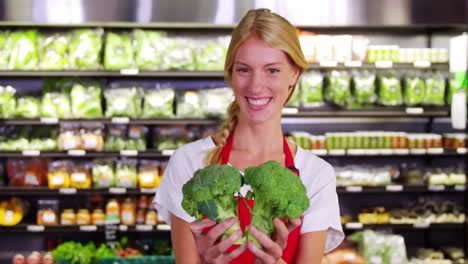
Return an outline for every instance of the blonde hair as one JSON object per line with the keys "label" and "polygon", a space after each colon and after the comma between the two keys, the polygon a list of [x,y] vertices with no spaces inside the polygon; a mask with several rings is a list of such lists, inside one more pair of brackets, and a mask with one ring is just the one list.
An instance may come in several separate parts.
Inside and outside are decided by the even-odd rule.
{"label": "blonde hair", "polygon": [[[304,72],[308,65],[302,52],[298,37],[295,28],[291,23],[281,16],[271,12],[267,9],[256,9],[248,11],[239,23],[237,27],[233,30],[225,61],[224,72],[225,79],[230,85],[232,80],[232,73],[236,52],[239,46],[249,37],[253,35],[266,42],[271,47],[283,50],[288,56],[292,64],[296,66],[299,71],[299,76]],[[238,122],[238,118],[240,109],[235,99],[229,106],[227,110],[227,118],[223,123],[219,131],[213,136],[216,146],[208,152],[206,161],[207,165],[218,164],[221,162],[221,149],[224,146],[229,135],[234,129]],[[293,86],[289,87],[289,94],[286,102],[290,99],[295,89],[298,79]]]}

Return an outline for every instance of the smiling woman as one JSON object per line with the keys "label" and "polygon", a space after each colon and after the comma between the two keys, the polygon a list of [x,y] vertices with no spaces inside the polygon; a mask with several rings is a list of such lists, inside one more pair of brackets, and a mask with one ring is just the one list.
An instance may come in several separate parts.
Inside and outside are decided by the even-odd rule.
{"label": "smiling woman", "polygon": [[[287,141],[283,135],[281,124],[281,110],[293,93],[299,77],[307,66],[294,27],[284,18],[265,9],[249,11],[233,32],[225,63],[225,80],[233,87],[235,99],[228,109],[228,117],[216,135],[183,146],[172,155],[154,202],[161,218],[171,225],[173,245],[177,263],[320,263],[324,252],[328,252],[340,244],[344,236],[341,228],[334,170],[328,163],[309,152]],[[183,197],[182,186],[193,177],[194,172],[211,164],[228,164],[234,167],[241,173],[247,168],[259,165],[271,160],[277,162],[296,173],[306,188],[307,196],[311,205],[303,214],[300,219],[290,219],[283,221],[278,218],[274,219],[275,232],[271,238],[250,224],[251,215],[246,205],[254,206],[254,200],[242,198],[238,200],[238,218],[230,218],[218,223],[209,219],[197,221],[183,210],[181,203]],[[261,248],[250,242],[239,245],[234,244],[246,230],[256,238]],[[222,235],[237,222],[242,229],[222,240]],[[244,198],[251,187],[244,184],[239,191]]]}

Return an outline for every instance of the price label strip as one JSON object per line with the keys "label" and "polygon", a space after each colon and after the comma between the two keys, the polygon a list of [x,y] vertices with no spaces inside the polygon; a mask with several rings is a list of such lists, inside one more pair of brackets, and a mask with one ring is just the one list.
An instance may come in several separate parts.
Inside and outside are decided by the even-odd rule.
{"label": "price label strip", "polygon": [[111,119],[111,123],[116,124],[128,124],[130,123],[130,119],[127,117],[114,117]]}
{"label": "price label strip", "polygon": [[345,188],[347,192],[351,192],[355,193],[357,192],[361,192],[363,191],[363,187],[361,186],[349,186]]}
{"label": "price label strip", "polygon": [[60,188],[59,190],[59,194],[68,195],[73,195],[77,193],[77,189],[75,188]]}
{"label": "price label strip", "polygon": [[409,107],[407,108],[406,109],[406,113],[412,115],[422,114],[424,113],[424,109],[423,108]]}
{"label": "price label strip", "polygon": [[52,117],[43,117],[41,118],[40,119],[40,123],[43,124],[58,124],[58,118]]}
{"label": "price label strip", "polygon": [[363,224],[361,223],[355,222],[351,222],[353,223],[346,223],[345,225],[347,229],[361,229],[363,228]]}
{"label": "price label strip", "polygon": [[403,191],[403,186],[401,185],[387,185],[386,187],[386,191],[391,192],[399,192]]}
{"label": "price label strip", "polygon": [[413,226],[414,228],[419,229],[428,229],[430,227],[430,223],[428,222],[416,222],[418,223],[414,223]]}
{"label": "price label strip", "polygon": [[120,74],[123,75],[138,75],[139,73],[139,69],[122,69],[121,71],[120,69]]}
{"label": "price label strip", "polygon": [[153,226],[151,225],[136,225],[135,229],[137,230],[135,231],[139,231],[146,232],[153,231]]}
{"label": "price label strip", "polygon": [[93,232],[97,231],[97,226],[95,225],[83,225],[85,226],[81,226],[79,227],[80,231],[85,232]]}
{"label": "price label strip", "polygon": [[109,193],[114,194],[126,194],[127,190],[126,188],[110,188],[109,191]]}
{"label": "price label strip", "polygon": [[24,156],[35,157],[40,156],[40,154],[41,152],[37,150],[24,150],[23,152],[22,150],[22,155]]}
{"label": "price label strip", "polygon": [[27,231],[30,232],[43,232],[45,229],[46,228],[42,225],[28,225],[27,227]]}
{"label": "price label strip", "polygon": [[120,153],[120,155],[125,156],[136,156],[138,155],[138,151],[136,150],[121,150]]}
{"label": "price label strip", "polygon": [[429,191],[433,191],[435,192],[440,191],[444,191],[446,188],[446,186],[442,185],[429,185],[428,188]]}
{"label": "price label strip", "polygon": [[69,156],[84,156],[86,155],[86,151],[84,150],[69,150],[68,153]]}
{"label": "price label strip", "polygon": [[154,194],[156,193],[158,189],[156,188],[140,188],[140,192],[146,194]]}
{"label": "price label strip", "polygon": [[171,229],[169,225],[165,224],[161,225],[157,225],[157,230],[162,231],[170,231]]}

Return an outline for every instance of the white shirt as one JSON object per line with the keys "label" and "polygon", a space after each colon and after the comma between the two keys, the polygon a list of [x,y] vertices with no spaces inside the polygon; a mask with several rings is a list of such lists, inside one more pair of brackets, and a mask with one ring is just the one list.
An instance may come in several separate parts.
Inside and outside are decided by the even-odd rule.
{"label": "white shirt", "polygon": [[[341,227],[338,199],[336,191],[336,177],[333,167],[327,162],[308,151],[303,149],[298,146],[297,152],[294,158],[295,167],[299,170],[301,179],[306,187],[308,196],[310,200],[310,207],[303,213],[303,220],[300,233],[303,234],[310,232],[327,230],[327,235],[325,249],[325,254],[338,246],[344,238],[344,234]],[[187,144],[176,150],[170,159],[162,179],[153,203],[158,213],[160,218],[170,225],[170,213],[188,222],[193,222],[195,218],[187,214],[181,205],[183,197],[182,190],[183,185],[192,177],[195,171],[204,167],[204,161],[208,151],[215,147],[215,145],[211,137],[206,138]],[[251,186],[245,185],[241,187],[240,193],[245,196]]]}

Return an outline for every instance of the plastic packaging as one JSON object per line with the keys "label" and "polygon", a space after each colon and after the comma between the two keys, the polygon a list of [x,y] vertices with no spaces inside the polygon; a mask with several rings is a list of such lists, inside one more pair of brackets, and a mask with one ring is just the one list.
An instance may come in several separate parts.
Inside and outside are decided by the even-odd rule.
{"label": "plastic packaging", "polygon": [[25,172],[26,162],[24,159],[8,159],[6,166],[9,181],[9,185],[12,186],[24,186],[24,176]]}
{"label": "plastic packaging", "polygon": [[75,150],[83,149],[82,148],[82,144],[79,129],[79,124],[73,123],[64,123],[60,125],[60,134],[58,137],[58,147],[60,151]]}
{"label": "plastic packaging", "polygon": [[104,94],[106,101],[106,117],[127,117],[136,118],[141,115],[142,103],[142,88],[133,87],[131,88],[120,88],[105,90]]}
{"label": "plastic packaging", "polygon": [[176,111],[176,116],[180,118],[203,118],[203,113],[202,108],[200,105],[200,94],[196,91],[182,91],[177,93],[177,97],[176,102],[177,102]]}
{"label": "plastic packaging", "polygon": [[102,46],[102,39],[103,29],[97,29],[94,30],[90,29],[80,29],[73,32],[69,49],[69,56],[70,69],[79,69],[86,70],[99,69],[100,65],[101,54]]}
{"label": "plastic packaging", "polygon": [[404,81],[404,96],[405,104],[411,106],[419,105],[423,103],[425,96],[425,83],[423,79],[419,76],[414,73],[410,73],[409,75],[405,76]]}
{"label": "plastic packaging", "polygon": [[176,37],[174,38],[163,38],[163,44],[165,47],[164,55],[162,58],[163,63],[161,68],[164,70],[172,70],[170,69],[179,70],[195,70],[194,52],[193,51],[192,44],[189,40],[185,38]]}
{"label": "plastic packaging", "polygon": [[111,199],[106,203],[105,214],[105,223],[108,224],[119,224],[120,222],[120,206],[119,202],[115,199]]}
{"label": "plastic packaging", "polygon": [[44,93],[42,97],[41,108],[41,117],[46,117],[67,118],[71,118],[72,114],[71,113],[71,103],[69,95],[62,93],[54,92],[49,93]]}
{"label": "plastic packaging", "polygon": [[323,105],[323,75],[319,72],[314,71],[308,72],[303,74],[300,81],[300,101],[304,107],[314,107]]}
{"label": "plastic packaging", "polygon": [[146,150],[146,139],[147,127],[141,126],[129,126],[128,133],[128,140],[127,138],[125,149],[130,150],[135,150],[142,151]]}
{"label": "plastic packaging", "polygon": [[70,180],[70,187],[75,188],[90,188],[92,187],[91,176],[91,171],[90,164],[85,162],[74,162],[74,163],[71,169]]}
{"label": "plastic packaging", "polygon": [[357,72],[353,74],[352,83],[352,89],[353,95],[355,99],[358,104],[367,105],[373,104],[376,102],[377,98],[375,83],[376,78],[375,74],[367,71],[360,73]]}
{"label": "plastic packaging", "polygon": [[161,179],[160,180],[159,171],[159,161],[147,160],[141,160],[140,163],[138,171],[138,182],[140,187],[143,188],[154,188],[158,187]]}
{"label": "plastic packaging", "polygon": [[397,77],[392,74],[387,73],[378,77],[378,84],[379,104],[386,106],[397,106],[402,105],[403,101],[402,90],[401,86],[400,81]]}
{"label": "plastic packaging", "polygon": [[174,89],[164,86],[163,87],[159,87],[155,89],[148,89],[145,91],[144,98],[142,117],[145,118],[170,118],[174,116],[174,106],[173,108],[175,95]]}
{"label": "plastic packaging", "polygon": [[64,226],[71,225],[75,225],[76,223],[76,215],[73,209],[66,209],[61,213],[60,220],[60,224]]}
{"label": "plastic packaging", "polygon": [[69,67],[69,62],[68,47],[70,43],[70,39],[68,35],[64,34],[60,34],[44,35],[40,34],[39,37],[39,56],[40,58],[39,69],[44,70],[63,70]]}
{"label": "plastic packaging", "polygon": [[202,107],[203,116],[210,118],[225,118],[227,114],[226,112],[228,105],[234,100],[234,95],[232,89],[227,87],[225,88],[218,88],[199,90],[200,100],[200,107]]}
{"label": "plastic packaging", "polygon": [[102,96],[102,91],[101,87],[99,83],[92,82],[88,84],[76,83],[72,87],[70,96],[71,96],[72,113],[74,118],[98,118],[103,116],[103,113],[101,103]]}
{"label": "plastic packaging", "polygon": [[134,200],[130,198],[126,198],[122,204],[121,213],[121,223],[125,225],[135,225],[136,221],[136,207],[135,202]]}
{"label": "plastic packaging", "polygon": [[46,185],[47,179],[47,161],[43,159],[34,158],[32,159],[28,159],[26,162],[26,166],[23,178],[24,180],[22,187],[23,186],[33,187],[34,186],[42,186]]}
{"label": "plastic packaging", "polygon": [[13,70],[32,70],[36,68],[38,64],[39,59],[38,59],[37,36],[37,30],[28,30],[26,31],[16,31],[9,34],[9,36],[11,43],[11,50],[9,62],[8,69]]}
{"label": "plastic packaging", "polygon": [[40,101],[38,98],[30,96],[20,96],[22,97],[18,97],[17,101],[16,114],[18,117],[29,118],[35,118],[39,117],[40,111]]}
{"label": "plastic packaging", "polygon": [[0,86],[0,118],[13,118],[16,112],[16,100],[15,96],[16,90],[14,87],[10,86]]}
{"label": "plastic packaging", "polygon": [[81,134],[81,143],[82,149],[89,151],[102,151],[104,148],[103,125],[99,123],[86,123],[82,125]]}
{"label": "plastic packaging", "polygon": [[124,150],[126,147],[126,126],[124,125],[112,125],[108,126],[108,131],[105,142],[104,146],[105,150],[110,151],[115,151]]}
{"label": "plastic packaging", "polygon": [[133,52],[132,41],[128,34],[118,34],[111,32],[107,32],[106,37],[105,47],[104,64],[104,68],[108,70],[116,70],[127,69],[132,68],[134,63],[133,58]]}
{"label": "plastic packaging", "polygon": [[90,225],[91,223],[91,214],[90,214],[88,209],[79,209],[77,214],[76,215],[76,224],[79,225]]}
{"label": "plastic packaging", "polygon": [[164,49],[162,38],[165,36],[165,33],[158,31],[143,30],[139,29],[134,29],[133,34],[135,41],[135,64],[138,69],[149,70],[157,70],[161,69],[162,60]]}
{"label": "plastic packaging", "polygon": [[59,161],[54,161],[49,163],[48,174],[48,184],[49,188],[53,189],[64,188],[68,188],[70,185],[70,173],[71,163],[68,161],[63,161],[57,160]]}
{"label": "plastic packaging", "polygon": [[217,39],[211,40],[201,40],[195,43],[196,47],[195,50],[197,70],[206,71],[222,71],[224,68],[224,63],[227,51],[227,47],[229,43],[229,37],[218,37]]}
{"label": "plastic packaging", "polygon": [[115,178],[113,161],[109,159],[104,159],[100,160],[94,160],[93,165],[92,172],[93,182],[94,187],[101,188],[106,188],[115,186]]}
{"label": "plastic packaging", "polygon": [[446,89],[445,88],[445,81],[444,76],[439,73],[435,73],[437,74],[432,74],[428,76],[425,80],[426,91],[425,93],[424,104],[427,105],[442,106],[446,103],[445,102],[444,98]]}
{"label": "plastic packaging", "polygon": [[350,89],[350,81],[349,74],[345,72],[335,71],[331,71],[325,79],[325,98],[333,103],[344,107],[349,100],[351,94]]}
{"label": "plastic packaging", "polygon": [[91,221],[93,225],[98,225],[98,226],[106,224],[105,223],[105,215],[102,209],[94,209],[92,214],[91,217]]}
{"label": "plastic packaging", "polygon": [[37,220],[37,224],[40,225],[46,225],[50,226],[54,225],[58,225],[59,220],[58,213],[58,201],[56,200],[39,200],[38,203]]}
{"label": "plastic packaging", "polygon": [[122,159],[117,162],[116,167],[115,175],[117,184],[115,184],[119,187],[129,188],[133,188],[137,187],[137,160],[133,159]]}
{"label": "plastic packaging", "polygon": [[28,146],[26,150],[30,150],[49,151],[58,149],[57,139],[58,135],[56,127],[46,126],[43,127],[39,126],[32,130],[31,132]]}
{"label": "plastic packaging", "polygon": [[11,50],[11,40],[8,32],[0,32],[0,69],[4,70],[8,68]]}

